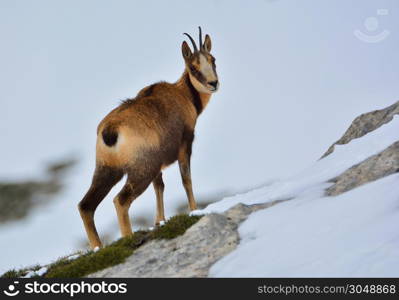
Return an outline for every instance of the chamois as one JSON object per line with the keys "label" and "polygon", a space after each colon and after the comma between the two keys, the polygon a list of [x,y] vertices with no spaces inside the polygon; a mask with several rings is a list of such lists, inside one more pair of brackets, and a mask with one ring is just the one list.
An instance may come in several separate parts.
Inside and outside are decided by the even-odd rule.
{"label": "chamois", "polygon": [[186,69],[176,83],[159,82],[148,86],[139,91],[135,98],[126,100],[108,114],[100,123],[97,129],[96,154],[96,165],[91,185],[78,207],[89,241],[91,248],[101,247],[101,242],[94,223],[94,213],[97,207],[113,187],[126,173],[127,177],[125,185],[114,199],[120,230],[123,237],[133,234],[128,212],[131,203],[148,188],[152,182],[156,196],[156,225],[165,220],[163,198],[164,185],[162,177],[162,170],[177,160],[182,180],[187,195],[190,210],[197,209],[192,187],[190,164],[194,131],[197,119],[208,103],[212,94],[218,90],[219,83],[216,71],[215,59],[211,54],[211,39],[207,33],[202,43],[201,27],[199,27],[199,50],[194,40],[189,34],[184,33],[191,41],[194,52],[184,40],[181,47]]}

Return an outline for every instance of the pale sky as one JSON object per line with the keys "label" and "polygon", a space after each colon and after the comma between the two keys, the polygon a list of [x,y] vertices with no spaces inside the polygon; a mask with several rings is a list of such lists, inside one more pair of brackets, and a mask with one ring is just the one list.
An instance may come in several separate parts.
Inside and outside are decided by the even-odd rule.
{"label": "pale sky", "polygon": [[[29,235],[38,236],[41,228],[62,210],[63,224],[68,227],[68,235],[55,242],[64,245],[64,249],[48,247],[46,253],[38,244],[31,255],[56,256],[68,252],[77,236],[83,236],[83,230],[75,207],[89,186],[94,165],[94,150],[96,127],[100,120],[123,99],[134,96],[143,87],[159,80],[176,81],[183,71],[181,48],[184,31],[196,36],[198,24],[211,36],[221,86],[198,121],[192,167],[195,193],[205,196],[224,191],[240,191],[296,172],[317,160],[334,141],[340,137],[356,116],[367,111],[385,107],[399,99],[399,17],[399,2],[395,0],[358,0],[310,1],[280,0],[230,1],[226,0],[203,1],[0,1],[0,116],[1,144],[0,178],[24,178],[40,174],[44,163],[73,154],[82,160],[70,180],[68,195],[44,212],[39,219],[32,220]],[[165,173],[167,215],[173,214],[173,208],[185,198],[177,168],[173,167]],[[135,215],[155,213],[154,191],[149,189],[133,206]],[[116,220],[110,197],[105,200],[96,217],[102,227]],[[21,250],[8,257],[5,267],[14,263],[17,255],[20,261],[31,261],[31,257]],[[19,232],[20,224],[0,230],[0,243],[7,242],[11,231]],[[389,35],[377,43],[367,43],[367,36],[371,40],[388,31]],[[366,41],[354,36],[355,29],[364,33]],[[16,249],[21,241],[15,241]]]}

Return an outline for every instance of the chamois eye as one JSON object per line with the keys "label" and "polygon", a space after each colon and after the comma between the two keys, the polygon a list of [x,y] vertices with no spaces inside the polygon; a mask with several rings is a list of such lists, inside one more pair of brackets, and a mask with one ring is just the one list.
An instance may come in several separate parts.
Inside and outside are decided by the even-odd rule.
{"label": "chamois eye", "polygon": [[191,66],[190,65],[190,70],[193,74],[197,72],[195,71],[197,71],[195,67]]}

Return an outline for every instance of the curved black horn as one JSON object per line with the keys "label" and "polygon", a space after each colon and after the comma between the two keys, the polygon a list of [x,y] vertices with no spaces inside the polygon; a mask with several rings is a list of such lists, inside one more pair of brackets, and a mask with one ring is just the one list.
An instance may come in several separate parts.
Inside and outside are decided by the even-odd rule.
{"label": "curved black horn", "polygon": [[198,27],[199,29],[199,41],[200,49],[202,50],[203,49],[202,36],[202,30],[200,26]]}
{"label": "curved black horn", "polygon": [[196,45],[194,40],[188,33],[184,33],[187,37],[188,35],[188,37],[193,45],[194,51],[194,52],[198,52],[198,50],[197,45]]}

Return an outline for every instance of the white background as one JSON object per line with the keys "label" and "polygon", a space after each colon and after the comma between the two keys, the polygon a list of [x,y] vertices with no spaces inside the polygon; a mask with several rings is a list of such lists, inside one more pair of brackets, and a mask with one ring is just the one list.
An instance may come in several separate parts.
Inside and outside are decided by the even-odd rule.
{"label": "white background", "polygon": [[[176,81],[183,71],[181,52],[182,32],[188,32],[196,37],[198,24],[211,35],[221,87],[201,117],[197,127],[192,166],[195,193],[198,199],[233,193],[294,173],[320,157],[332,142],[339,138],[358,114],[384,107],[399,99],[398,19],[399,2],[393,1],[314,1],[263,0],[253,1],[16,1],[0,1],[0,176],[1,180],[36,178],[41,175],[45,163],[72,155],[80,158],[80,163],[67,179],[67,189],[52,204],[37,210],[25,221],[0,226],[0,271],[38,262],[46,262],[77,249],[77,239],[85,237],[76,206],[89,186],[94,166],[94,151],[96,127],[100,120],[123,99],[134,96],[143,87],[158,80]],[[176,166],[165,172],[167,216],[173,215],[176,206],[186,201]],[[117,191],[117,187],[97,210],[96,219],[100,233],[115,225],[116,218],[111,199]],[[155,215],[155,197],[150,187],[132,206],[130,216]],[[385,29],[390,31],[388,38],[376,45],[359,41],[352,32],[357,29],[374,36]],[[375,16],[379,21],[379,29],[368,33],[363,24],[366,18]],[[376,16],[379,8],[389,9],[388,16]]]}

